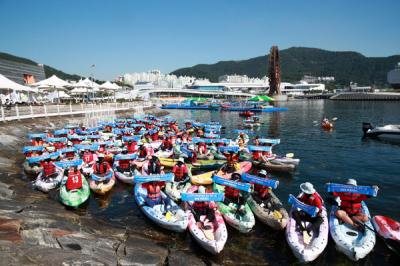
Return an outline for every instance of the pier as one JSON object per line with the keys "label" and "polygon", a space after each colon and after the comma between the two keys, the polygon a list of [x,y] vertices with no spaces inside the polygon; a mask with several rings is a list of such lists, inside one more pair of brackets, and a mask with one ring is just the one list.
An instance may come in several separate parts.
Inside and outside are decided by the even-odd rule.
{"label": "pier", "polygon": [[400,93],[387,93],[383,92],[379,93],[354,93],[350,92],[348,93],[340,93],[330,97],[331,100],[348,101],[400,101]]}
{"label": "pier", "polygon": [[120,111],[128,111],[130,110],[134,113],[142,113],[144,108],[152,107],[152,103],[149,101],[141,101],[137,102],[108,103],[70,104],[66,105],[60,104],[46,104],[37,106],[27,105],[16,105],[8,108],[3,106],[0,107],[0,121],[4,122],[9,121],[47,117],[73,115],[80,115],[98,113],[103,112],[101,113]]}

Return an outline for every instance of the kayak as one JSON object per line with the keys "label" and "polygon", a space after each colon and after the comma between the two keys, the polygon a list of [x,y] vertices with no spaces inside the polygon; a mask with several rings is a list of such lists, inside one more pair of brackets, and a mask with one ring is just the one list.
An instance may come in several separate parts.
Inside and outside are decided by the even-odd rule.
{"label": "kayak", "polygon": [[[228,224],[242,233],[247,233],[251,231],[255,224],[255,218],[248,204],[246,202],[243,215],[237,211],[238,205],[233,203],[227,205],[223,202],[218,202],[219,209],[225,220]],[[215,184],[213,186],[215,191],[220,193],[224,193],[224,186],[219,185]]]}
{"label": "kayak", "polygon": [[[140,185],[142,184],[136,184],[134,190],[134,196],[136,201],[140,208],[147,217],[161,227],[165,229],[177,232],[184,232],[188,225],[188,218],[186,213],[173,201],[165,194],[161,191],[161,196],[163,200],[161,204],[158,204],[152,207],[148,206],[146,203],[147,194],[147,190]],[[167,210],[165,205],[170,205],[170,208]]]}
{"label": "kayak", "polygon": [[61,182],[63,178],[64,173],[63,172],[61,169],[57,169],[55,174],[54,177],[44,178],[43,177],[43,172],[39,173],[38,177],[37,178],[34,183],[34,186],[38,189],[43,192],[48,192],[53,189],[57,187]]}
{"label": "kayak", "polygon": [[[226,161],[218,160],[197,160],[197,162],[192,164],[188,164],[186,165],[191,166],[191,169],[195,171],[200,170],[215,170],[219,168],[224,164],[226,163]],[[178,161],[178,159],[166,158],[160,158],[160,161],[162,166],[172,168]]]}
{"label": "kayak", "polygon": [[62,203],[67,206],[73,207],[77,207],[83,203],[89,198],[90,194],[90,188],[86,178],[82,177],[82,188],[74,190],[68,191],[66,188],[65,184],[68,178],[64,177],[63,182],[60,189],[60,198]]}
{"label": "kayak", "polygon": [[274,163],[270,161],[265,162],[253,161],[253,165],[256,167],[267,170],[267,171],[276,172],[287,172],[289,173],[294,171],[295,169],[295,165],[291,164],[279,163]]}
{"label": "kayak", "polygon": [[328,130],[333,129],[333,124],[329,122],[325,123],[322,123],[321,126],[323,129]]}
{"label": "kayak", "polygon": [[223,154],[218,152],[218,151],[213,150],[212,152],[211,150],[212,155],[213,153],[214,159],[219,160],[226,160],[226,158]]}
{"label": "kayak", "polygon": [[292,158],[284,156],[285,157],[277,157],[271,160],[270,162],[274,164],[291,164],[297,166],[299,165],[300,161],[300,159],[296,158]]}
{"label": "kayak", "polygon": [[170,182],[166,183],[165,190],[165,192],[172,200],[177,201],[181,199],[181,193],[185,193],[191,186],[189,179],[185,182],[181,182],[183,183],[177,182]]}
{"label": "kayak", "polygon": [[372,220],[372,222],[377,233],[383,238],[385,243],[388,247],[390,249],[397,253],[399,256],[400,254],[400,222],[398,222],[388,217],[382,216],[374,216]]}
{"label": "kayak", "polygon": [[[115,184],[115,178],[114,173],[112,173],[112,177],[101,181],[97,181],[92,179],[90,179],[89,184],[90,188],[94,191],[93,192],[98,194],[103,195],[110,191],[113,187]],[[104,174],[107,175],[108,173]]]}
{"label": "kayak", "polygon": [[286,227],[286,238],[289,245],[292,250],[293,254],[302,262],[310,262],[314,260],[323,252],[326,247],[328,243],[329,231],[327,213],[325,208],[323,208],[322,213],[323,222],[320,226],[319,233],[316,237],[314,232],[311,237],[309,244],[304,243],[303,237],[303,233],[296,229],[296,221],[292,217],[293,208],[289,215],[289,220]]}
{"label": "kayak", "polygon": [[132,171],[123,172],[119,172],[117,169],[117,168],[119,165],[119,161],[115,161],[113,169],[115,177],[122,182],[128,184],[134,184],[134,174],[139,174],[141,173],[137,170],[136,169],[134,173],[130,172]]}
{"label": "kayak", "polygon": [[272,205],[265,206],[261,206],[251,195],[248,199],[247,202],[250,208],[253,212],[256,217],[263,223],[269,226],[275,230],[282,230],[286,227],[288,220],[288,214],[281,202],[275,194],[271,190],[270,194],[271,198],[269,202]]}
{"label": "kayak", "polygon": [[156,156],[159,158],[168,158],[172,156],[174,152],[173,150],[168,150],[164,151],[160,150],[156,152],[155,155]]}
{"label": "kayak", "polygon": [[[186,211],[189,220],[188,227],[189,231],[193,237],[198,243],[202,247],[209,252],[213,254],[217,254],[222,251],[228,238],[228,234],[227,229],[222,215],[217,209],[215,212],[215,220],[211,222],[203,223],[205,216],[200,216],[201,223],[197,223],[193,214],[191,210]],[[190,193],[197,191],[197,186],[191,186]],[[203,225],[205,226],[209,226],[210,228],[206,230],[203,229]]]}
{"label": "kayak", "polygon": [[23,168],[25,173],[28,175],[32,176],[36,176],[43,171],[43,167],[37,164],[35,164],[31,166],[27,160],[23,163]]}
{"label": "kayak", "polygon": [[220,170],[215,174],[222,177],[226,179],[231,179],[232,175],[232,174],[236,173],[242,175],[240,174],[248,172],[251,169],[252,165],[252,163],[250,162],[240,162],[239,165],[239,170],[236,171],[231,173],[224,172],[223,170]]}
{"label": "kayak", "polygon": [[[339,222],[339,220],[336,216],[335,213],[338,208],[337,206],[333,206],[331,210],[329,219],[330,227],[330,232],[333,239],[336,244],[336,248],[343,253],[352,260],[356,261],[365,257],[371,252],[374,246],[376,241],[376,237],[374,232],[370,230],[366,229],[364,233],[347,224]],[[362,202],[362,209],[364,213],[370,218],[369,210],[364,202]],[[369,227],[373,227],[370,219],[365,225]]]}
{"label": "kayak", "polygon": [[191,183],[195,185],[209,185],[213,183],[212,177],[215,172],[216,171],[210,171],[202,174],[196,175],[190,177]]}

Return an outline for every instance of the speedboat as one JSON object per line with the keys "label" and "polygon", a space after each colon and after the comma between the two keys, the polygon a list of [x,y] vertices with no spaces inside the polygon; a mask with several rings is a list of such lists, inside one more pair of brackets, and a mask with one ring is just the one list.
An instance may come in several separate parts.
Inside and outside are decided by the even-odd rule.
{"label": "speedboat", "polygon": [[374,138],[390,141],[396,141],[400,142],[400,125],[393,125],[375,126],[375,127],[370,123],[363,123],[362,130],[363,128],[364,136]]}

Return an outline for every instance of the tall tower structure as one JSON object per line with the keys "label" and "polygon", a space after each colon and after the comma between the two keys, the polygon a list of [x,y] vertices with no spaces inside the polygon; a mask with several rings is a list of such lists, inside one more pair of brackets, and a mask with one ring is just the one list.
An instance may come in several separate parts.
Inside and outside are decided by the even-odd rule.
{"label": "tall tower structure", "polygon": [[275,95],[281,95],[280,88],[281,79],[280,72],[279,51],[277,46],[272,46],[270,50],[269,57],[269,64],[268,62],[269,70],[268,68],[269,73],[268,75],[270,88],[269,93],[270,96]]}

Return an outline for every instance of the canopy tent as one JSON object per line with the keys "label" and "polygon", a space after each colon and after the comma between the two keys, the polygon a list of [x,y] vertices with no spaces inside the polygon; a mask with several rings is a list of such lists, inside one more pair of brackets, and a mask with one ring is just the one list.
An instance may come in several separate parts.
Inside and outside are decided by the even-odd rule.
{"label": "canopy tent", "polygon": [[[99,87],[100,85],[93,81],[88,78],[87,78],[79,80],[76,84],[72,84],[69,86],[74,88],[75,89],[71,90],[71,93],[76,94],[80,94],[83,96],[85,94],[87,94],[89,97],[89,92],[93,92],[92,93],[100,91]],[[83,97],[82,97],[82,101],[83,101]]]}
{"label": "canopy tent", "polygon": [[55,93],[57,92],[54,92],[48,95],[49,98],[54,99],[56,98],[65,99],[71,98],[71,96],[67,94],[67,93],[63,91],[58,91],[60,92]]}
{"label": "canopy tent", "polygon": [[27,92],[33,92],[37,93],[38,91],[37,89],[31,88],[17,83],[0,74],[0,89],[6,89],[18,91]]}
{"label": "canopy tent", "polygon": [[107,81],[98,87],[101,89],[106,90],[110,90],[114,91],[119,89],[121,87],[116,84],[112,83],[108,81]]}
{"label": "canopy tent", "polygon": [[86,94],[87,92],[88,91],[84,88],[82,87],[77,87],[68,92],[71,94]]}
{"label": "canopy tent", "polygon": [[264,95],[258,95],[253,97],[247,100],[250,101],[264,101],[268,102],[270,101],[274,101],[274,99],[268,96]]}
{"label": "canopy tent", "polygon": [[66,87],[70,86],[70,83],[67,82],[59,78],[55,75],[52,75],[51,77],[41,81],[31,84],[31,86],[39,87],[45,89],[45,88],[54,90],[57,89],[63,89]]}

